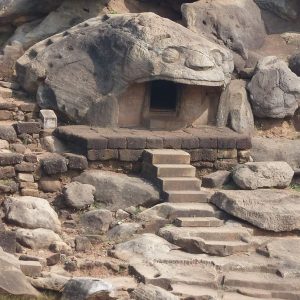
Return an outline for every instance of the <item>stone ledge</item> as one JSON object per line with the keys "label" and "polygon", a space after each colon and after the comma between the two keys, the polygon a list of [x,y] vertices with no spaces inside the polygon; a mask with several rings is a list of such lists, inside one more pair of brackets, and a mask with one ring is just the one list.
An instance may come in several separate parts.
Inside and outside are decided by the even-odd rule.
{"label": "stone ledge", "polygon": [[[166,148],[190,150],[191,149],[235,149],[242,150],[251,148],[251,137],[234,132],[228,128],[221,128],[205,126],[200,128],[189,128],[184,130],[172,131],[153,131],[142,129],[130,129],[120,128],[116,129],[104,128],[92,128],[88,126],[77,125],[73,126],[65,126],[57,128],[54,133],[56,136],[65,142],[72,144],[80,148],[81,152],[92,157],[95,155],[91,150],[119,149],[140,150],[158,148]],[[107,156],[102,154],[97,156]]]}

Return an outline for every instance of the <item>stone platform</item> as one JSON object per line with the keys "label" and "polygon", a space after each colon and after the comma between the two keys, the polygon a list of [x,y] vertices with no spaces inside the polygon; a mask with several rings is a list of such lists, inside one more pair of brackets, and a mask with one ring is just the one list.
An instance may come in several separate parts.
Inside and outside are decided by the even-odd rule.
{"label": "stone platform", "polygon": [[124,162],[136,162],[141,160],[142,154],[145,149],[182,149],[191,154],[191,161],[195,166],[216,169],[227,169],[231,166],[236,164],[239,157],[244,156],[238,154],[251,148],[251,137],[239,134],[227,128],[220,128],[209,126],[204,126],[200,128],[188,128],[183,130],[173,131],[152,131],[144,129],[106,128],[93,128],[88,126],[78,125],[67,126],[57,127],[54,135],[66,143],[75,151],[87,156],[90,161],[105,161],[116,160]]}

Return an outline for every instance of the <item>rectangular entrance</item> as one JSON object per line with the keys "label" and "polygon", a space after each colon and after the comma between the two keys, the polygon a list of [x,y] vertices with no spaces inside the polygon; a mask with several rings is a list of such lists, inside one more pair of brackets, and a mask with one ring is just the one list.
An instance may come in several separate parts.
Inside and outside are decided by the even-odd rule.
{"label": "rectangular entrance", "polygon": [[178,85],[175,83],[170,81],[160,80],[156,80],[151,82],[150,93],[150,112],[176,112],[178,101]]}

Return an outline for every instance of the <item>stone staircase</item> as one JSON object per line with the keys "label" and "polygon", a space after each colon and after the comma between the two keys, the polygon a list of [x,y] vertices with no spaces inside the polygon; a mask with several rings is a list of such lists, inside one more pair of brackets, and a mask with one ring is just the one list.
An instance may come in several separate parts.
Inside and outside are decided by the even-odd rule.
{"label": "stone staircase", "polygon": [[219,213],[215,207],[209,203],[210,192],[201,189],[201,182],[196,176],[196,168],[190,165],[190,154],[182,150],[164,149],[156,149],[154,150],[146,150],[144,154],[143,167],[143,176],[158,186],[161,191],[162,196],[166,203],[161,205],[160,210],[168,211],[167,218],[176,226],[167,226],[159,230],[158,234],[170,242],[179,246],[186,251],[192,253],[205,253],[213,255],[226,256],[239,252],[248,251],[250,245],[249,241],[251,237],[252,231],[241,226],[235,226],[224,224],[224,221],[218,217]]}

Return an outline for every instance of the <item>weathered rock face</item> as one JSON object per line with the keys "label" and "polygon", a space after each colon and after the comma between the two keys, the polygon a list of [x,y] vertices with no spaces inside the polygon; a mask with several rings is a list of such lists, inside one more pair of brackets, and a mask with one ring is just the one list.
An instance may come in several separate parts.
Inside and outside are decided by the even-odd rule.
{"label": "weathered rock face", "polygon": [[254,115],[258,117],[277,118],[282,118],[290,116],[293,116],[299,105],[300,101],[300,78],[295,75],[288,67],[286,63],[274,56],[262,58],[258,63],[255,74],[248,86]]}
{"label": "weathered rock face", "polygon": [[254,137],[252,140],[252,144],[251,155],[254,161],[260,162],[267,161],[284,161],[288,163],[291,167],[295,169],[300,167],[300,140],[298,139],[292,140],[280,138],[276,138],[270,139],[271,138]]}
{"label": "weathered rock face", "polygon": [[299,14],[300,10],[300,8],[299,4],[297,0],[254,0],[257,4],[258,6],[275,14],[284,19],[296,19]]}
{"label": "weathered rock face", "polygon": [[61,226],[58,217],[56,213],[50,205],[47,200],[40,198],[26,196],[20,197],[10,197],[4,201],[5,216],[8,221],[14,223],[19,226],[31,229],[41,228],[48,229],[52,230],[56,232],[60,231]]}
{"label": "weathered rock face", "polygon": [[221,209],[232,215],[248,222],[260,228],[267,230],[278,232],[291,231],[300,229],[300,195],[299,193],[287,190],[270,190],[263,189],[259,190],[250,191],[234,190],[226,190],[216,193],[212,196],[211,201],[213,203]]}
{"label": "weathered rock face", "polygon": [[253,190],[259,188],[285,188],[289,186],[293,177],[294,173],[293,169],[285,162],[249,162],[243,165],[239,165],[233,170],[232,177],[234,181],[240,188],[245,189],[251,189]]}
{"label": "weathered rock face", "polygon": [[258,48],[263,44],[266,34],[264,24],[262,20],[260,10],[252,0],[230,0],[226,1],[220,0],[202,0],[191,3],[185,4],[182,7],[183,16],[188,28],[195,32],[203,34],[210,39],[219,42],[240,55],[246,60],[248,57],[248,49],[253,49]]}
{"label": "weathered rock face", "polygon": [[3,0],[0,4],[0,24],[9,24],[13,23],[17,24],[20,23],[24,23],[33,19],[36,19],[48,13],[58,7],[64,0],[48,0],[44,1],[36,0]]}
{"label": "weathered rock face", "polygon": [[254,131],[254,120],[251,107],[248,98],[246,87],[246,82],[242,80],[233,80],[222,94],[220,99],[217,118],[217,126],[224,127],[228,126],[237,132],[242,133],[249,134]]}
{"label": "weathered rock face", "polygon": [[149,206],[158,203],[160,200],[159,192],[150,184],[140,178],[130,177],[126,175],[110,172],[95,170],[89,170],[76,177],[75,180],[82,183],[86,183],[92,185],[96,188],[95,201],[104,204],[108,208],[112,210],[123,209],[130,206],[138,206],[136,205]]}
{"label": "weathered rock face", "polygon": [[64,113],[72,120],[101,126],[116,125],[118,118],[118,105],[116,97],[126,90],[130,84],[158,79],[169,80],[186,84],[213,86],[222,86],[230,80],[230,74],[233,69],[232,55],[229,51],[180,25],[151,13],[113,15],[91,19],[73,28],[67,32],[54,36],[46,42],[42,42],[37,44],[18,60],[17,69],[19,81],[28,92],[37,93],[39,104],[44,107],[57,109]]}
{"label": "weathered rock face", "polygon": [[59,3],[62,2],[62,4],[56,9],[50,12],[50,14],[44,19],[42,21],[27,23],[19,27],[13,36],[8,41],[17,41],[21,43],[23,47],[23,49],[27,49],[36,43],[44,39],[57,33],[65,30],[77,24],[82,22],[87,19],[98,16],[97,15],[101,12],[104,5],[101,1],[95,0],[88,1],[78,0],[65,0],[63,1],[52,1],[54,7],[55,2]]}

